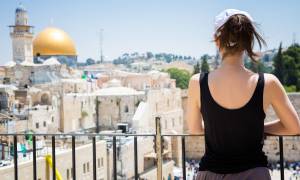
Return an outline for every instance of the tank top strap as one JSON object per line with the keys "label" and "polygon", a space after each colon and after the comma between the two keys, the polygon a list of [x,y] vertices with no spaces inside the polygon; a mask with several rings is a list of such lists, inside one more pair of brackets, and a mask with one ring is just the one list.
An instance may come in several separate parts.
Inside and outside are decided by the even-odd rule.
{"label": "tank top strap", "polygon": [[200,93],[200,97],[201,107],[205,104],[202,104],[207,102],[206,99],[208,97],[207,84],[207,80],[208,72],[203,72],[199,74],[201,75],[199,77]]}
{"label": "tank top strap", "polygon": [[207,72],[202,72],[201,74],[200,72],[199,81],[200,85],[202,85],[203,84],[205,80],[205,76],[207,75]]}
{"label": "tank top strap", "polygon": [[259,74],[259,78],[257,84],[256,90],[256,94],[254,100],[255,98],[255,103],[258,103],[255,105],[259,105],[259,107],[263,109],[263,102],[264,86],[265,83],[264,78],[264,73],[262,72],[257,73]]}

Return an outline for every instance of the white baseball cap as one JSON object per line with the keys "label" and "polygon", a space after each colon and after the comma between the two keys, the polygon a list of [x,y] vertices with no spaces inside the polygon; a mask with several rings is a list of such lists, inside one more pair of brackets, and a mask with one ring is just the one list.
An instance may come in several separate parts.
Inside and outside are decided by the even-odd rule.
{"label": "white baseball cap", "polygon": [[225,10],[220,13],[215,17],[214,30],[214,35],[216,35],[217,30],[221,27],[228,21],[231,16],[238,14],[244,15],[252,22],[254,22],[253,18],[252,18],[248,12],[235,9],[227,9]]}

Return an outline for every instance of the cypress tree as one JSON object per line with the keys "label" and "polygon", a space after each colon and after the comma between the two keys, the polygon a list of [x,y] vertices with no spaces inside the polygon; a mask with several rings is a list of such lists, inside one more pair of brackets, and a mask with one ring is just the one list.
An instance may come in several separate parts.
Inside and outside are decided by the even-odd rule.
{"label": "cypress tree", "polygon": [[280,81],[283,85],[284,83],[284,72],[285,68],[284,65],[282,51],[282,43],[280,43],[280,44],[277,55],[275,56],[273,60],[273,64],[274,68],[273,73]]}
{"label": "cypress tree", "polygon": [[195,66],[194,64],[194,69],[193,74],[201,73],[200,72],[200,64],[198,60]]}
{"label": "cypress tree", "polygon": [[209,72],[210,71],[208,61],[207,63],[207,58],[202,58],[201,68],[201,72]]}

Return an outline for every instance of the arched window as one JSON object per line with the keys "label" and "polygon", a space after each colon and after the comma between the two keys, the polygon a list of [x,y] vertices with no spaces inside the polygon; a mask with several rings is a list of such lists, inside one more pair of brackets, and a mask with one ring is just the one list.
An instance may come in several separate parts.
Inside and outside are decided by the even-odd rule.
{"label": "arched window", "polygon": [[42,93],[41,100],[41,104],[44,105],[50,105],[50,102],[49,95],[45,93],[43,95]]}

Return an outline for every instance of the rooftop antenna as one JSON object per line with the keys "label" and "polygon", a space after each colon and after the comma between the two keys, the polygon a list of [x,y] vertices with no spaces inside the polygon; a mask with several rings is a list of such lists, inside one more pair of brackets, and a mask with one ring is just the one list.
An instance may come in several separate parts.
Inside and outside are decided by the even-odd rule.
{"label": "rooftop antenna", "polygon": [[100,30],[100,31],[99,46],[100,44],[100,63],[103,63],[104,59],[103,54],[103,31],[104,31],[102,27]]}
{"label": "rooftop antenna", "polygon": [[294,46],[297,42],[296,41],[296,33],[294,31],[293,36],[293,42],[292,42]]}

